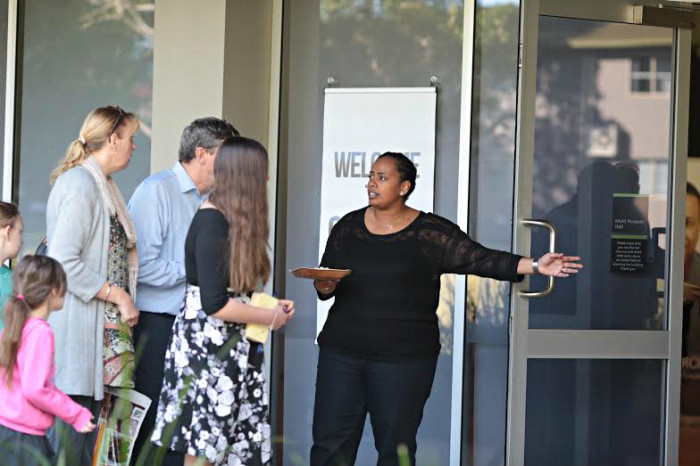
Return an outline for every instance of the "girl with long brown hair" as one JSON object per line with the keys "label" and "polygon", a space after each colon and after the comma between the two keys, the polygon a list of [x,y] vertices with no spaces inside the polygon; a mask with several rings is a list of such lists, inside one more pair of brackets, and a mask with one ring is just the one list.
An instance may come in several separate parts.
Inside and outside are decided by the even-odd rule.
{"label": "girl with long brown hair", "polygon": [[[65,156],[52,175],[53,185],[47,205],[47,231],[48,253],[62,264],[68,276],[68,288],[63,312],[51,315],[50,322],[56,336],[56,385],[97,415],[105,387],[133,388],[134,354],[132,330],[140,315],[133,301],[136,284],[138,264],[136,249],[136,234],[121,193],[112,177],[116,172],[126,169],[135,149],[134,136],[140,126],[135,115],[116,106],[96,108],[86,117],[76,139],[69,146]],[[66,446],[67,464],[91,464],[95,435],[78,435],[58,421],[50,436],[57,450]]]}
{"label": "girl with long brown hair", "polygon": [[[0,264],[4,264],[7,261],[16,258],[22,245],[22,240],[23,222],[16,204],[0,201]],[[3,309],[11,293],[12,289],[11,279],[12,273],[9,267],[5,265],[0,265],[0,309]],[[0,312],[0,332],[3,328],[3,312]]]}
{"label": "girl with long brown hair", "polygon": [[3,465],[29,466],[43,464],[42,460],[53,460],[55,455],[46,438],[46,432],[57,415],[79,432],[89,432],[95,428],[90,411],[76,403],[56,387],[53,380],[55,370],[53,362],[54,344],[53,332],[46,321],[49,314],[62,308],[67,287],[65,271],[57,261],[46,256],[34,256],[28,255],[21,260],[12,277],[14,292],[6,306],[6,327],[0,337],[0,407],[0,453]]}
{"label": "girl with long brown hair", "polygon": [[263,309],[249,305],[249,294],[269,279],[270,263],[266,250],[268,236],[266,183],[268,176],[267,152],[259,142],[242,137],[234,137],[224,141],[219,150],[214,167],[215,183],[213,193],[196,214],[189,229],[185,247],[187,292],[181,313],[175,319],[166,364],[153,439],[156,444],[186,453],[185,464],[229,464],[266,465],[271,463],[271,449],[263,364],[263,345],[246,339],[243,328],[248,323],[268,325],[273,331],[287,324],[294,314],[294,302],[280,299],[276,309]]}

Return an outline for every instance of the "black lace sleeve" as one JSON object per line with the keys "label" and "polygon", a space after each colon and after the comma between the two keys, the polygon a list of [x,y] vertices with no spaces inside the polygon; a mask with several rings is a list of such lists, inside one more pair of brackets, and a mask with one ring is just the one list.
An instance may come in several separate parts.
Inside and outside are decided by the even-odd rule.
{"label": "black lace sleeve", "polygon": [[522,281],[523,276],[517,274],[517,266],[522,257],[508,252],[490,249],[473,240],[454,224],[450,236],[445,244],[442,264],[444,273],[471,274],[493,279],[514,282]]}

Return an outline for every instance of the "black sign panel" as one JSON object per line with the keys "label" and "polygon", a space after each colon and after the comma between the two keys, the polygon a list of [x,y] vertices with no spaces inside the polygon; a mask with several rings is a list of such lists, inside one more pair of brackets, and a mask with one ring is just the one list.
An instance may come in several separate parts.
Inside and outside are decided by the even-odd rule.
{"label": "black sign panel", "polygon": [[616,193],[613,197],[613,209],[611,249],[611,263],[610,268],[612,272],[625,273],[643,272],[647,264],[647,246],[649,230],[648,213],[649,199],[647,195]]}

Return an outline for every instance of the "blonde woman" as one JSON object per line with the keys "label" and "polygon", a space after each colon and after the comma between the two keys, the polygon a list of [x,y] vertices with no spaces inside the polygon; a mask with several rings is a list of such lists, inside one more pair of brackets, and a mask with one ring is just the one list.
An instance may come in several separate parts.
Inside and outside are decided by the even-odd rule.
{"label": "blonde woman", "polygon": [[233,137],[222,142],[214,166],[214,191],[193,218],[185,243],[185,261],[187,290],[182,310],[175,319],[166,359],[163,383],[152,442],[185,453],[185,465],[235,465],[258,466],[271,464],[270,428],[267,409],[262,345],[245,339],[244,333],[245,323],[265,324],[275,331],[285,325],[295,313],[292,301],[281,300],[275,309],[256,308],[249,304],[248,294],[269,278],[270,262],[266,252],[268,234],[266,182],[268,174],[267,152],[259,142],[242,137]]}
{"label": "blonde woman", "polygon": [[[133,139],[139,128],[138,118],[115,105],[95,109],[86,117],[76,140],[71,143],[65,157],[51,175],[52,188],[47,205],[47,230],[48,254],[59,261],[66,271],[68,287],[62,312],[52,314],[49,321],[55,333],[56,385],[75,401],[89,409],[97,419],[105,386],[133,388],[134,350],[131,329],[137,322],[139,314],[132,297],[137,275],[136,235],[123,198],[111,175],[127,167],[135,147]],[[78,434],[59,421],[50,436],[57,452],[65,451],[67,464],[92,464],[92,449],[94,445],[94,434]]]}

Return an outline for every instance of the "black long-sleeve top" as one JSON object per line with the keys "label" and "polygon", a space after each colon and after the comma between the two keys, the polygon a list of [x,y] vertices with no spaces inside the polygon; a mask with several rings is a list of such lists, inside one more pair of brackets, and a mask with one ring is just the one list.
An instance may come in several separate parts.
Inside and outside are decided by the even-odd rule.
{"label": "black long-sleeve top", "polygon": [[185,263],[187,283],[200,287],[200,295],[203,311],[208,315],[216,313],[227,304],[230,295],[227,289],[229,285],[229,269],[228,265],[229,255],[222,252],[228,251],[229,226],[228,222],[222,213],[215,209],[199,209],[195,215],[188,231],[185,244]]}
{"label": "black long-sleeve top", "polygon": [[[437,215],[421,212],[409,226],[393,234],[375,235],[368,231],[364,219],[366,207],[346,215],[332,228],[321,263],[323,267],[352,269],[352,273],[339,282],[333,294],[335,300],[318,340],[320,347],[330,347],[373,359],[392,360],[436,355],[440,349],[438,323],[436,313],[439,301],[440,275],[444,273],[472,274],[500,280],[519,281],[524,277],[517,275],[517,266],[521,256],[489,249],[474,241],[455,224]],[[320,300],[330,298],[319,293]]]}

